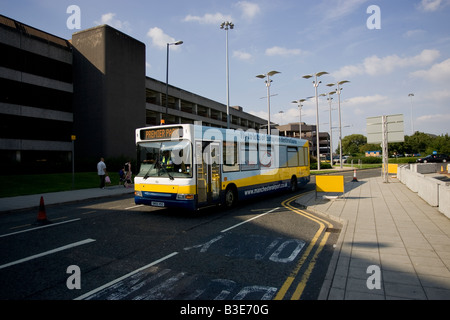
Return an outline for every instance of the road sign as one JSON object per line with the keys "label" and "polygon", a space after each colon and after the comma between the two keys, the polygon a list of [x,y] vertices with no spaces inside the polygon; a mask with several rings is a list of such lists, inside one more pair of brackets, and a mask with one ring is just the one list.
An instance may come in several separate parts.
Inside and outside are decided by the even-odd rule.
{"label": "road sign", "polygon": [[[385,115],[377,117],[370,117],[366,119],[367,123],[367,143],[372,144],[381,143],[382,149],[383,164],[383,168],[388,168],[388,143],[397,142],[404,142],[403,114],[397,114],[395,115]],[[383,170],[382,174],[385,183],[389,182],[388,181],[388,170]]]}
{"label": "road sign", "polygon": [[370,117],[366,118],[367,128],[367,143],[371,144],[382,143],[383,141],[383,116],[386,120],[387,141],[390,143],[395,142],[404,142],[404,131],[403,114],[397,114],[395,115],[391,115],[374,117]]}

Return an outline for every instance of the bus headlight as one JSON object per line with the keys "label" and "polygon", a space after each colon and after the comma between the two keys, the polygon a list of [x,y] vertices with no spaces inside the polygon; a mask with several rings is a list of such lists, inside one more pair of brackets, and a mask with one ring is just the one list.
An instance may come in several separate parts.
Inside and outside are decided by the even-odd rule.
{"label": "bus headlight", "polygon": [[177,194],[177,195],[176,199],[179,200],[192,200],[194,199],[194,195],[192,194]]}
{"label": "bus headlight", "polygon": [[142,191],[135,191],[135,196],[142,197]]}

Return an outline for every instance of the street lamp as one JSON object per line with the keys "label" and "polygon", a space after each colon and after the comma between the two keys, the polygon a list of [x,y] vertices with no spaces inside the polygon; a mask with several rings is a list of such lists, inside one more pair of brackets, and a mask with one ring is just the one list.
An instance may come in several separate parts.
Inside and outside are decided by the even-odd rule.
{"label": "street lamp", "polygon": [[331,95],[335,93],[335,91],[333,91],[326,94],[321,94],[321,96],[328,96],[327,100],[329,101],[329,118],[330,136],[330,148],[329,146],[330,154],[330,160],[331,168],[333,165],[333,150],[332,133],[332,115],[331,110],[332,112],[332,106],[331,106],[333,97],[332,99]]}
{"label": "street lamp", "polygon": [[283,117],[284,111],[279,111],[279,112],[281,119],[280,126],[282,121],[283,121]]}
{"label": "street lamp", "polygon": [[306,99],[301,99],[293,101],[290,103],[294,103],[298,104],[299,112],[299,137],[301,140],[302,130],[302,116],[301,114],[303,105],[302,103],[308,99],[308,98]]}
{"label": "street lamp", "polygon": [[335,91],[338,95],[338,105],[339,125],[339,141],[340,159],[340,166],[341,170],[343,168],[342,161],[342,128],[341,115],[340,100],[340,96],[342,88],[340,88],[340,85],[350,82],[351,81],[343,80],[341,81],[339,81],[336,83],[327,84],[327,86],[331,87],[336,85],[337,87],[336,91]]}
{"label": "street lamp", "polygon": [[228,29],[233,29],[235,25],[231,22],[225,21],[227,22],[223,22],[220,26],[220,28],[225,30],[226,32],[226,80],[227,100],[227,129],[231,128],[230,127],[230,123],[229,104],[229,67],[228,46]]}
{"label": "street lamp", "polygon": [[322,81],[317,82],[317,78],[325,74],[328,74],[328,72],[323,71],[312,75],[304,75],[303,78],[308,79],[312,77],[316,78],[313,82],[313,84],[315,88],[316,111],[316,145],[317,165],[317,169],[320,170],[320,154],[319,133],[319,123],[318,102],[318,94],[317,90],[318,86],[321,82]]}
{"label": "street lamp", "polygon": [[412,93],[408,94],[408,97],[411,97],[411,125],[412,135],[414,135],[414,131],[413,118],[413,101],[412,97],[414,97],[414,95],[415,94]]}
{"label": "street lamp", "polygon": [[178,41],[171,43],[167,43],[167,52],[166,56],[167,60],[166,65],[166,99],[165,103],[166,107],[166,117],[168,117],[168,83],[169,65],[169,46],[172,45],[179,45],[183,44],[183,41]]}
{"label": "street lamp", "polygon": [[270,87],[272,80],[270,80],[270,77],[281,72],[275,71],[271,71],[266,74],[262,74],[255,76],[258,78],[262,78],[260,79],[268,78],[265,81],[267,89],[267,94],[268,112],[268,125],[267,134],[271,134],[270,115]]}

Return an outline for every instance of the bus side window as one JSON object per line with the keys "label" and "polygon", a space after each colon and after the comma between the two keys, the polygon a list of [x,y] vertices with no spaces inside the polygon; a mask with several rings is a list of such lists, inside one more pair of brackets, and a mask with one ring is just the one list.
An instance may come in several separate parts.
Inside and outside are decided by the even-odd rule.
{"label": "bus side window", "polygon": [[248,170],[254,170],[259,169],[258,149],[258,145],[255,143],[244,142],[246,143],[241,143],[241,158],[243,162],[241,164],[241,168],[243,171]]}
{"label": "bus side window", "polygon": [[238,146],[237,142],[230,142],[224,141],[223,144],[223,172],[230,172],[239,171],[238,154]]}
{"label": "bus side window", "polygon": [[290,167],[294,167],[299,165],[298,158],[298,154],[297,147],[288,147],[287,151],[288,153],[288,166]]}
{"label": "bus side window", "polygon": [[281,145],[277,148],[279,148],[279,166],[280,168],[289,166],[288,165],[288,161],[287,146],[283,146]]}
{"label": "bus side window", "polygon": [[300,147],[299,150],[299,166],[307,166],[309,165],[308,160],[308,148],[302,147]]}

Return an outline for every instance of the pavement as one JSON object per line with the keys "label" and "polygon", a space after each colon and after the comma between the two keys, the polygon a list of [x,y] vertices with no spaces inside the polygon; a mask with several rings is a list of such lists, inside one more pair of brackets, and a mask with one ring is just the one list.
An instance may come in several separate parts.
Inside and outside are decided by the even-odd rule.
{"label": "pavement", "polygon": [[296,201],[309,211],[325,215],[342,223],[343,225],[318,300],[450,300],[450,220],[435,207],[431,206],[395,178],[389,178],[388,183],[384,183],[382,177],[377,177],[346,183],[340,197],[331,200],[322,198],[325,194],[312,192],[301,197]]}
{"label": "pavement", "polygon": [[[334,199],[323,199],[323,193],[319,193],[317,199],[315,192],[306,193],[296,201],[310,211],[327,216],[343,224],[318,300],[369,300],[376,299],[387,300],[391,299],[440,300],[450,300],[450,219],[428,204],[415,193],[394,178],[390,178],[388,183],[384,183],[380,177],[345,183],[345,192]],[[110,186],[104,189],[97,188],[6,198],[0,198],[0,213],[33,208],[38,210],[41,195],[46,205],[66,203],[133,193],[134,189],[121,186]]]}
{"label": "pavement", "polygon": [[56,192],[40,194],[20,196],[5,198],[0,198],[0,214],[15,211],[36,208],[37,211],[39,209],[41,195],[43,198],[45,206],[76,202],[85,200],[102,198],[107,197],[113,197],[125,194],[130,194],[134,193],[134,185],[130,188],[126,188],[122,185],[117,185],[113,186],[109,185],[103,189],[99,188],[95,188],[76,190]]}

